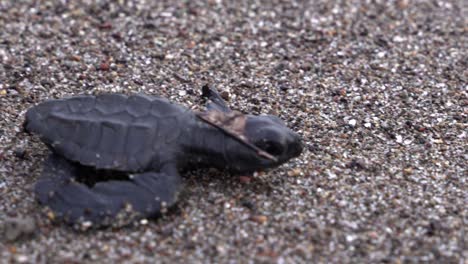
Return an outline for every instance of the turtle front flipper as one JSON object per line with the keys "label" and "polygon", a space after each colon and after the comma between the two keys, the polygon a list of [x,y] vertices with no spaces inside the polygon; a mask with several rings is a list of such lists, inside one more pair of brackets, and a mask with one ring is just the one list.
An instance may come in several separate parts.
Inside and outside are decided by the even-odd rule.
{"label": "turtle front flipper", "polygon": [[113,226],[123,226],[141,218],[158,216],[177,201],[182,181],[176,170],[173,166],[167,166],[160,172],[148,172],[129,175],[129,180],[114,180],[99,182],[91,187],[76,181],[81,165],[76,165],[53,153],[46,162],[43,173],[35,187],[35,192],[39,201],[50,208],[57,218],[62,219],[80,229],[86,229],[90,227]]}
{"label": "turtle front flipper", "polygon": [[219,93],[216,89],[211,87],[211,88],[207,85],[206,85],[202,87],[202,98],[205,98],[211,101],[207,104],[207,111],[216,110],[226,113],[229,113],[233,111],[228,107],[228,106]]}

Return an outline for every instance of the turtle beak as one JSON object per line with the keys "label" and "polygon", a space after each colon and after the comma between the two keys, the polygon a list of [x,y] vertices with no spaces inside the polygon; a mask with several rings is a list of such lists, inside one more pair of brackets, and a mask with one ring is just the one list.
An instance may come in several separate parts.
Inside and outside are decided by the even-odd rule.
{"label": "turtle beak", "polygon": [[301,141],[299,140],[295,142],[288,147],[288,153],[290,157],[296,157],[300,155],[302,153],[303,149],[303,145]]}
{"label": "turtle beak", "polygon": [[299,156],[302,152],[304,147],[301,139],[300,136],[294,133],[291,133],[288,138],[286,143],[285,146],[287,146],[285,153],[283,154],[286,159],[288,160],[295,157]]}

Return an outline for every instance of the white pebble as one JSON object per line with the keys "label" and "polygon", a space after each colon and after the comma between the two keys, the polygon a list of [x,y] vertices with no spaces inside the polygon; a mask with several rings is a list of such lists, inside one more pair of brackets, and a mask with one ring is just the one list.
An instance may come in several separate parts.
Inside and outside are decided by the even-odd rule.
{"label": "white pebble", "polygon": [[401,42],[405,41],[405,38],[400,36],[395,36],[393,39],[394,42]]}
{"label": "white pebble", "polygon": [[396,142],[398,143],[402,143],[403,141],[403,139],[401,135],[396,135]]}
{"label": "white pebble", "polygon": [[28,262],[28,257],[24,255],[17,255],[15,261],[16,259],[16,262],[20,263],[24,263]]}

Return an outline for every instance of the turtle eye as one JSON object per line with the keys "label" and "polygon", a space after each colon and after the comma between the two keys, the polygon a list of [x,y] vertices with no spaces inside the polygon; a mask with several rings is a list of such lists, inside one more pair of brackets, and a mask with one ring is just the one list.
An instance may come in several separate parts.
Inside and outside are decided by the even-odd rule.
{"label": "turtle eye", "polygon": [[262,141],[261,143],[257,145],[260,148],[268,153],[272,155],[277,156],[283,153],[283,149],[281,145],[276,142],[270,141]]}

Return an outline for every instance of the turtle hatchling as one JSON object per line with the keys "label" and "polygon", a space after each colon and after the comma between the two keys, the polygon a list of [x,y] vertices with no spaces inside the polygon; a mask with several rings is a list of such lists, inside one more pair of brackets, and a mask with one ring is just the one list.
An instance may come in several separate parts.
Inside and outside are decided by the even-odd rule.
{"label": "turtle hatchling", "polygon": [[170,102],[166,99],[145,95],[104,94],[95,96],[85,95],[46,101],[41,103],[27,111],[24,125],[25,131],[36,133],[52,152],[45,162],[42,174],[35,186],[35,193],[40,203],[48,207],[55,218],[60,219],[76,227],[84,226],[101,227],[157,216],[175,204],[182,187],[182,180],[179,173],[191,168],[212,167],[237,173],[248,173],[275,167],[299,155],[303,149],[300,137],[286,126],[278,117],[269,115],[250,115],[231,110],[215,89],[204,86],[201,94],[209,100],[204,112],[193,111]]}

